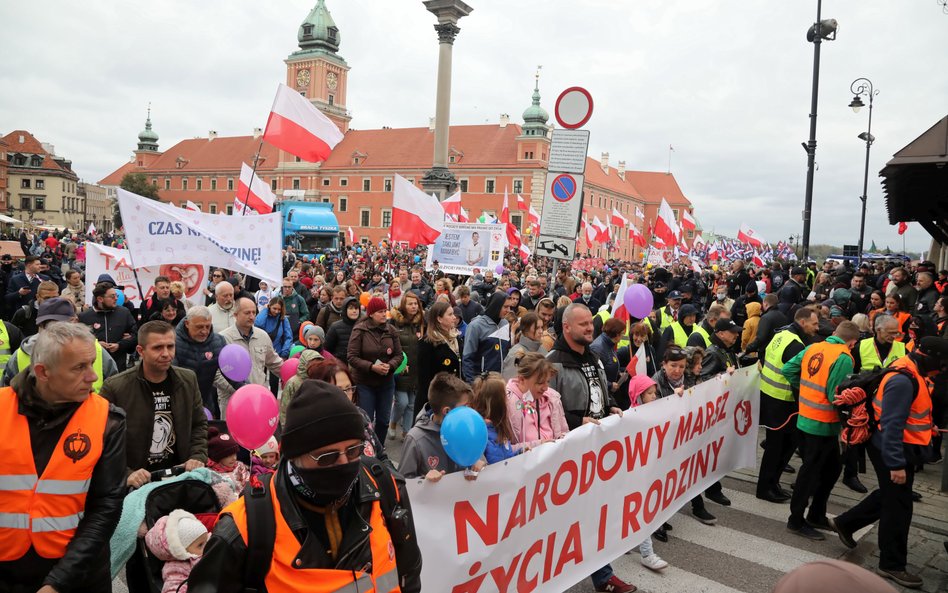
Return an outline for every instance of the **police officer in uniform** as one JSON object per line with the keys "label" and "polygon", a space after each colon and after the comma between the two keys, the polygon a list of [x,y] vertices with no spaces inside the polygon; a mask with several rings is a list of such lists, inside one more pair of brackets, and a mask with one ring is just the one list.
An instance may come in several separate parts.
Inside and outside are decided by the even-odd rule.
{"label": "police officer in uniform", "polygon": [[931,379],[939,374],[948,372],[948,339],[930,336],[922,339],[917,349],[896,361],[892,366],[900,371],[886,374],[872,400],[872,406],[878,427],[867,443],[867,453],[876,472],[880,486],[854,507],[830,521],[843,543],[850,548],[857,546],[852,533],[879,520],[878,543],[880,551],[878,574],[906,587],[919,588],[924,584],[920,576],[907,571],[908,535],[913,513],[912,487],[915,467],[930,458],[933,433]]}

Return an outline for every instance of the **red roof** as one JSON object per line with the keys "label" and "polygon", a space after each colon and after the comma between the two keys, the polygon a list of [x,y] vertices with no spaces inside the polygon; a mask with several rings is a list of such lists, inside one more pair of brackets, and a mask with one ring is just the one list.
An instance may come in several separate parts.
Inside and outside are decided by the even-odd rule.
{"label": "red roof", "polygon": [[678,205],[691,206],[691,202],[683,194],[673,174],[660,172],[632,171],[627,171],[626,176],[641,193],[646,202],[659,204],[663,196],[670,205]]}
{"label": "red roof", "polygon": [[629,196],[640,200],[645,199],[643,195],[632,182],[632,179],[627,171],[624,176],[625,180],[621,179],[616,168],[609,166],[607,175],[603,169],[600,161],[587,156],[585,174],[585,183],[595,185],[617,193],[624,196]]}
{"label": "red roof", "polygon": [[106,186],[118,186],[124,176],[128,173],[134,172],[138,169],[135,163],[127,162],[118,169],[99,181],[99,185]]}

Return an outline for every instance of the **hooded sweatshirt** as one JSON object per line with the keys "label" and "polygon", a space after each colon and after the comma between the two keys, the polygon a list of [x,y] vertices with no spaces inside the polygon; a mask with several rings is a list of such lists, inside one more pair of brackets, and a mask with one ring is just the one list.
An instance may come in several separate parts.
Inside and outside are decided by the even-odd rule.
{"label": "hooded sweatshirt", "polygon": [[565,435],[569,430],[560,394],[549,387],[544,393],[535,395],[524,391],[519,376],[508,381],[506,396],[509,421],[514,434],[514,442],[517,449],[537,447],[543,439],[556,439]]}
{"label": "hooded sweatshirt", "polygon": [[469,382],[482,373],[490,371],[497,372],[502,371],[502,363],[510,345],[510,339],[509,332],[502,332],[504,337],[490,337],[501,328],[501,311],[508,297],[503,293],[495,292],[490,298],[484,314],[477,317],[469,324],[465,336],[462,360],[462,377]]}
{"label": "hooded sweatshirt", "polygon": [[755,302],[750,302],[745,305],[746,308],[747,318],[743,325],[743,331],[741,341],[741,351],[746,350],[748,344],[752,343],[756,339],[757,331],[761,316],[762,304]]}
{"label": "hooded sweatshirt", "polygon": [[327,331],[326,337],[325,348],[338,359],[342,361],[347,361],[347,349],[350,336],[353,328],[358,319],[354,320],[350,319],[345,313],[346,308],[352,304],[356,307],[360,307],[357,297],[347,297],[343,303],[342,310],[343,314],[341,318],[332,324]]}

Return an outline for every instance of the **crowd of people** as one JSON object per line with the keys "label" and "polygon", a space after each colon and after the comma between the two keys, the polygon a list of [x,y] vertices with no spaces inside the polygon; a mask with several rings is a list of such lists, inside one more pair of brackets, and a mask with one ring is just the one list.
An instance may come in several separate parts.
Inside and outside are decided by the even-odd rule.
{"label": "crowd of people", "polygon": [[[83,241],[94,238],[23,233],[20,239],[26,257],[0,260],[0,361],[3,365],[0,423],[6,427],[0,475],[0,580],[18,591],[110,591],[110,544],[128,492],[152,487],[157,477],[177,469],[211,476],[224,510],[214,524],[179,508],[140,534],[153,554],[166,562],[164,591],[308,590],[318,580],[334,589],[421,591],[421,562],[413,517],[404,479],[421,478],[434,482],[455,471],[472,480],[492,465],[561,438],[574,429],[660,398],[681,396],[694,385],[745,366],[760,365],[760,425],[767,430],[756,493],[761,500],[789,505],[787,530],[815,541],[832,531],[851,548],[854,531],[879,520],[880,574],[910,588],[923,584],[906,566],[915,472],[940,460],[946,400],[948,273],[925,262],[903,265],[774,262],[761,268],[739,261],[694,270],[690,264],[662,267],[610,260],[592,270],[573,262],[509,255],[501,269],[457,275],[422,267],[423,251],[362,244],[313,258],[284,252],[282,280],[275,285],[225,269],[212,269],[207,285],[190,295],[177,277],[157,276],[137,306],[110,275],[85,278]],[[228,401],[245,383],[266,386],[280,402],[275,438],[249,454],[226,433]],[[446,454],[438,433],[447,412],[468,405],[488,424],[488,443],[480,460],[463,467]],[[865,408],[872,424],[866,439],[839,444],[846,427],[835,398],[878,369]],[[624,277],[648,286],[654,308],[644,320],[612,317]],[[246,382],[235,382],[220,371],[219,355],[231,343],[247,350],[252,366]],[[854,508],[833,520],[826,516],[827,498],[841,475],[843,485],[868,496]],[[719,482],[691,500],[692,516],[709,527],[718,521],[704,501],[731,505]],[[606,565],[590,575],[596,591],[631,593],[636,588]],[[648,537],[639,547],[643,566],[657,572],[668,567]],[[880,484],[871,494],[859,479],[867,456]],[[674,527],[666,522],[650,536],[665,543]],[[281,369],[292,356],[299,359],[292,375],[281,378]],[[398,440],[400,458],[390,459],[385,447]],[[795,473],[792,494],[781,482]],[[97,238],[114,245],[120,237]],[[94,285],[87,303],[85,283]]]}

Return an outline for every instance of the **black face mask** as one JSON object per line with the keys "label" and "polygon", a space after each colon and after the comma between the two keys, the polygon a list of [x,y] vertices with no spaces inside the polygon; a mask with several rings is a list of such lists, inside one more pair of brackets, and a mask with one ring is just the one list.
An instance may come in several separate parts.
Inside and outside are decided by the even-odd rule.
{"label": "black face mask", "polygon": [[288,470],[290,481],[298,495],[318,506],[327,506],[337,501],[345,499],[350,493],[358,476],[361,463],[357,460],[343,465],[335,465],[325,468],[316,468],[312,469],[300,468],[292,464],[288,464]]}

